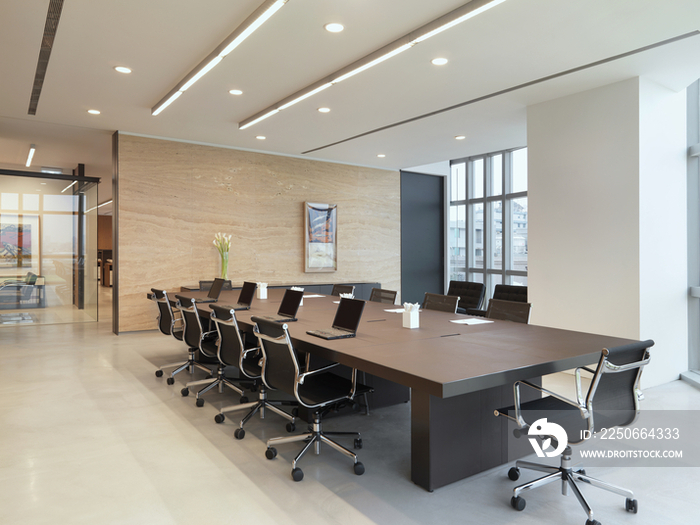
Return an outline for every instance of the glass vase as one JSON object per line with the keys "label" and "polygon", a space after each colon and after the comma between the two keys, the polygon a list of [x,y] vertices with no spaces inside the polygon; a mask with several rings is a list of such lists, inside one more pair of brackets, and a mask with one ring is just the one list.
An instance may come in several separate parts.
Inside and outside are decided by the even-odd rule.
{"label": "glass vase", "polygon": [[229,279],[228,278],[228,265],[229,253],[227,252],[222,252],[221,255],[221,278],[225,280]]}

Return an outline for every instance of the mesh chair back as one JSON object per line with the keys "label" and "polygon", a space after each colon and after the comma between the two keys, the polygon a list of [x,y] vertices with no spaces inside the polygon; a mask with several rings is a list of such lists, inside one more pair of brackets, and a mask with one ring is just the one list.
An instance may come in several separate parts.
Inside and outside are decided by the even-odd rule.
{"label": "mesh chair back", "polygon": [[397,295],[397,291],[395,291],[377,288],[372,288],[370,296],[369,301],[382,303],[389,304],[395,304],[396,297]]}
{"label": "mesh chair back", "polygon": [[202,337],[202,329],[201,324],[194,299],[178,295],[176,295],[178,302],[177,304],[182,314],[184,327],[183,332],[183,341],[191,348],[200,348],[200,344]]}
{"label": "mesh chair back", "polygon": [[264,362],[262,376],[263,382],[270,388],[282,391],[290,395],[295,395],[295,384],[300,372],[298,361],[287,330],[287,325],[259,318],[254,316],[251,320],[256,323],[255,331],[260,343],[264,357]]}
{"label": "mesh chair back", "polygon": [[335,296],[339,296],[341,293],[346,294],[354,294],[355,285],[350,285],[334,284],[332,290],[331,295]]}
{"label": "mesh chair back", "polygon": [[30,285],[34,285],[38,279],[38,275],[34,274],[35,273],[28,272],[26,279],[26,284]]}
{"label": "mesh chair back", "polygon": [[426,292],[422,306],[423,309],[442,311],[456,313],[457,307],[460,297],[454,296],[435,294]]}
{"label": "mesh chair back", "polygon": [[[589,389],[586,400],[588,407],[593,409],[595,429],[597,431],[603,428],[628,425],[635,420],[639,409],[637,392],[643,368],[649,361],[649,349],[654,345],[654,341],[647,340],[604,350]],[[623,370],[617,371],[620,366]]]}
{"label": "mesh chair back", "polygon": [[153,294],[159,311],[158,322],[159,330],[165,335],[172,335],[174,320],[172,309],[166,293],[164,290],[159,290],[152,288],[151,290]]}
{"label": "mesh chair back", "polygon": [[[213,285],[214,280],[199,280],[199,287],[200,291],[209,291]],[[226,280],[223,285],[222,290],[232,290],[232,280]]]}
{"label": "mesh chair back", "polygon": [[530,314],[531,304],[505,300],[491,299],[489,302],[489,306],[487,312],[486,317],[491,319],[506,320],[528,324]]}
{"label": "mesh chair back", "polygon": [[235,315],[234,311],[215,305],[208,305],[212,310],[211,318],[215,321],[219,337],[219,359],[224,365],[238,367],[241,372],[245,373],[242,363],[243,349],[243,343]]}
{"label": "mesh chair back", "polygon": [[458,306],[465,309],[479,309],[483,301],[485,293],[485,284],[476,282],[456,281],[450,281],[447,295],[452,296],[459,296],[460,298]]}
{"label": "mesh chair back", "polygon": [[506,285],[502,284],[497,284],[494,289],[493,299],[527,303],[527,286]]}

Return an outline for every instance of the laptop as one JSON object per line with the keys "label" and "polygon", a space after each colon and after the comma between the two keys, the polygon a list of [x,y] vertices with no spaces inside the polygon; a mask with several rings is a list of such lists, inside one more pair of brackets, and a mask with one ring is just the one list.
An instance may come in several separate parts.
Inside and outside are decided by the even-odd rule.
{"label": "laptop", "polygon": [[356,333],[363,311],[365,304],[364,300],[341,298],[331,329],[315,330],[307,331],[307,334],[329,340],[355,337]]}
{"label": "laptop", "polygon": [[201,304],[202,303],[213,303],[217,302],[220,294],[224,286],[225,280],[220,278],[216,278],[213,283],[207,295],[207,298],[201,299],[195,299],[195,303]]}
{"label": "laptop", "polygon": [[290,322],[297,321],[296,315],[303,296],[304,291],[287,289],[284,295],[276,316],[258,316],[267,320],[277,322]]}
{"label": "laptop", "polygon": [[254,296],[257,285],[257,282],[244,282],[244,283],[239,295],[237,304],[233,305],[219,305],[223,308],[235,310],[249,310],[251,306],[252,300]]}

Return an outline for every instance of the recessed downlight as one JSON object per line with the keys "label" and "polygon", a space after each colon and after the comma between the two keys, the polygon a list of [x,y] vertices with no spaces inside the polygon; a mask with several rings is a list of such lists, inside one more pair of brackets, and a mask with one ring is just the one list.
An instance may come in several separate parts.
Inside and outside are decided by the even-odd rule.
{"label": "recessed downlight", "polygon": [[431,61],[432,64],[440,66],[440,65],[444,65],[448,63],[448,61],[446,58],[438,57],[440,58],[436,58]]}
{"label": "recessed downlight", "polygon": [[235,95],[241,95],[244,93],[240,90],[236,89],[233,89],[229,91],[230,94]]}
{"label": "recessed downlight", "polygon": [[338,23],[329,23],[324,26],[326,30],[333,33],[337,33],[343,31],[344,27],[342,24]]}
{"label": "recessed downlight", "polygon": [[125,74],[128,74],[132,72],[132,71],[130,68],[122,66],[117,66],[113,68],[118,72]]}
{"label": "recessed downlight", "polygon": [[255,139],[261,140],[265,140],[266,138],[265,136],[259,135],[255,137],[257,138]]}
{"label": "recessed downlight", "polygon": [[330,108],[325,107],[322,107],[318,108],[318,111],[322,113],[326,113],[330,112]]}
{"label": "recessed downlight", "polygon": [[87,111],[89,114],[95,115],[99,115],[101,112],[99,110],[93,109],[91,109]]}
{"label": "recessed downlight", "polygon": [[454,137],[457,140],[464,140],[466,137],[463,135],[459,135]]}
{"label": "recessed downlight", "polygon": [[378,154],[377,157],[380,158],[385,158],[386,155],[384,154]]}

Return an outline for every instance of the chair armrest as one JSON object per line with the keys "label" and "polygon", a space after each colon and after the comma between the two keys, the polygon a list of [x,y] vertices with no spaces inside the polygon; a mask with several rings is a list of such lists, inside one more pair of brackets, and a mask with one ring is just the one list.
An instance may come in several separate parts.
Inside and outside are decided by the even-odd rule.
{"label": "chair armrest", "polygon": [[305,372],[299,375],[298,383],[303,384],[306,377],[314,375],[320,373],[325,372],[339,365],[339,363],[332,363],[318,369],[313,370]]}
{"label": "chair armrest", "polygon": [[585,371],[595,376],[595,371],[594,371],[587,367],[579,367],[575,369],[575,378],[576,388],[577,402],[582,406],[586,404],[583,394],[581,386],[581,371]]}
{"label": "chair armrest", "polygon": [[254,347],[247,349],[243,349],[242,354],[243,358],[247,358],[249,354],[254,354],[258,353],[261,349],[261,347]]}
{"label": "chair armrest", "polygon": [[524,385],[553,397],[576,408],[578,408],[583,418],[588,418],[589,414],[586,406],[571,400],[557,393],[526,381],[516,381],[514,385],[515,417],[516,422],[521,428],[529,426],[522,417],[521,411],[520,390],[520,384]]}

